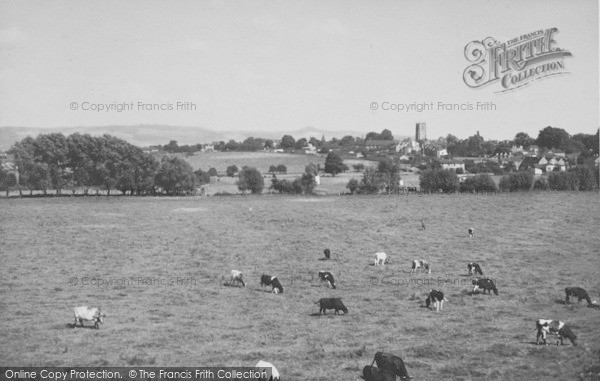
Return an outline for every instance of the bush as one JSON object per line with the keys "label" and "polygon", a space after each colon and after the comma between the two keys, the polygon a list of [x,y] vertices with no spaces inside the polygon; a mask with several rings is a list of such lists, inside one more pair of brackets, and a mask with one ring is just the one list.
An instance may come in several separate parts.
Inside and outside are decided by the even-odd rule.
{"label": "bush", "polygon": [[497,187],[493,179],[489,175],[485,174],[481,174],[476,176],[467,178],[460,186],[461,191],[474,191],[478,192],[487,191],[493,192],[497,191]]}
{"label": "bush", "polygon": [[420,178],[420,186],[422,190],[429,192],[437,192],[440,190],[445,193],[453,192],[459,189],[460,185],[458,177],[455,171],[448,169],[444,170],[426,170],[421,173]]}
{"label": "bush", "polygon": [[234,176],[238,171],[239,170],[237,166],[235,165],[230,165],[232,166],[228,166],[226,170],[226,175],[229,177],[234,177]]}
{"label": "bush", "polygon": [[264,182],[262,174],[255,168],[251,167],[243,167],[239,174],[239,179],[237,183],[239,191],[243,191],[250,190],[254,194],[260,194],[264,187]]}
{"label": "bush", "polygon": [[594,171],[591,167],[579,167],[579,166],[573,170],[574,173],[577,177],[579,181],[579,190],[584,191],[589,191],[593,190],[597,188],[597,179],[598,171]]}
{"label": "bush", "polygon": [[357,164],[354,164],[353,167],[356,172],[359,172],[364,170],[365,169],[365,165],[361,163]]}
{"label": "bush", "polygon": [[548,175],[548,180],[550,189],[554,190],[563,191],[572,191],[579,190],[580,184],[579,178],[575,172],[553,172]]}
{"label": "bush", "polygon": [[291,181],[285,179],[281,180],[274,178],[272,180],[272,184],[270,188],[275,190],[280,193],[297,194],[313,194],[315,189],[317,185],[316,183],[315,176],[308,173],[306,173],[299,177]]}
{"label": "bush", "polygon": [[534,177],[532,173],[523,171],[511,173],[502,177],[499,183],[499,189],[505,192],[524,191],[528,191],[532,188],[533,184],[533,179]]}
{"label": "bush", "polygon": [[353,178],[347,183],[346,188],[349,189],[352,194],[354,194],[358,191],[359,187],[359,182],[358,180]]}
{"label": "bush", "polygon": [[533,189],[535,190],[542,191],[546,191],[550,190],[550,188],[548,180],[545,178],[539,178],[534,182]]}

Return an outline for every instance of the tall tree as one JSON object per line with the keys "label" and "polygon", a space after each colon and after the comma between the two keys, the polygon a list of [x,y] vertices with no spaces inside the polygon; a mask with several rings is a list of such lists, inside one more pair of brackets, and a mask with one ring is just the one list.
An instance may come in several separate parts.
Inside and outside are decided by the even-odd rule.
{"label": "tall tree", "polygon": [[156,185],[165,189],[169,194],[178,188],[189,188],[195,186],[195,176],[193,172],[193,169],[189,163],[178,157],[173,157],[165,156],[162,160],[159,168],[156,174],[155,181]]}
{"label": "tall tree", "polygon": [[344,168],[347,168],[343,162],[343,160],[338,154],[334,152],[330,152],[326,157],[324,171],[331,174],[333,176],[344,171]]}
{"label": "tall tree", "polygon": [[239,190],[244,191],[248,190],[255,194],[260,194],[264,187],[264,180],[262,175],[256,168],[252,167],[243,167],[239,174],[239,179],[237,183]]}
{"label": "tall tree", "polygon": [[548,126],[540,131],[536,140],[537,145],[541,147],[548,148],[564,149],[564,145],[570,137],[568,133],[564,129]]}

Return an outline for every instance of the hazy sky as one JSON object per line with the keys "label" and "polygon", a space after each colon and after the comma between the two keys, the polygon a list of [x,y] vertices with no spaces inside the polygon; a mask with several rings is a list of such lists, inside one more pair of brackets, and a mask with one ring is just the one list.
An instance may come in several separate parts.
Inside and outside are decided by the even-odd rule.
{"label": "hazy sky", "polygon": [[[408,1],[14,1],[0,0],[0,126],[42,127],[159,124],[205,127],[216,130],[293,130],[311,126],[321,129],[366,132],[387,129],[398,135],[413,135],[416,121],[426,122],[429,139],[453,134],[464,139],[478,131],[487,139],[511,138],[521,130],[535,137],[547,125],[563,128],[570,133],[594,133],[599,126],[599,45],[598,0]],[[462,74],[470,64],[464,56],[467,43],[489,37],[504,43],[525,34],[556,27],[555,46],[573,53],[564,59],[564,74],[550,76],[507,93],[498,82],[476,89],[466,86]],[[476,106],[477,102],[493,102],[496,110],[439,110],[438,102]],[[432,103],[431,110],[392,111],[392,104]],[[164,105],[165,110],[149,110],[137,103]],[[110,104],[113,109],[98,111],[91,109]],[[177,111],[177,102],[189,105]]]}

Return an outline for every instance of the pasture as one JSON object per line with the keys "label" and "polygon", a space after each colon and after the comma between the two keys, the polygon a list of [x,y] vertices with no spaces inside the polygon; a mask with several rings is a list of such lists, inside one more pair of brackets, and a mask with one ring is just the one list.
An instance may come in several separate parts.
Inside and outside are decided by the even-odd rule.
{"label": "pasture", "polygon": [[[377,350],[401,355],[414,380],[573,380],[587,365],[600,363],[600,309],[581,304],[564,305],[564,287],[581,285],[596,300],[600,299],[600,245],[597,238],[600,215],[598,193],[527,193],[519,194],[478,195],[301,197],[270,195],[259,196],[166,198],[104,197],[27,199],[0,199],[0,362],[12,366],[253,366],[260,358],[276,365],[285,380],[360,380],[363,366],[371,363]],[[579,346],[535,346],[535,319],[560,319],[569,325],[578,337]],[[480,263],[486,276],[495,279],[500,295],[468,295],[472,289],[466,263],[473,261]],[[100,306],[107,316],[99,329],[73,328],[73,306]],[[350,314],[319,316],[316,301],[328,297],[341,297]],[[440,314],[422,306],[431,288],[443,291],[449,300]],[[285,291],[277,295],[260,290],[260,274],[277,275]],[[431,274],[409,274],[412,259],[427,259],[433,268]],[[232,269],[241,270],[248,285],[244,288],[223,285]],[[317,270],[329,270],[335,275],[338,287],[335,291],[319,283]],[[374,252],[385,251],[393,263],[372,267]],[[321,261],[325,247],[332,251],[332,261]],[[467,227],[475,227],[475,238],[467,237]],[[427,230],[419,230],[423,219]]]}

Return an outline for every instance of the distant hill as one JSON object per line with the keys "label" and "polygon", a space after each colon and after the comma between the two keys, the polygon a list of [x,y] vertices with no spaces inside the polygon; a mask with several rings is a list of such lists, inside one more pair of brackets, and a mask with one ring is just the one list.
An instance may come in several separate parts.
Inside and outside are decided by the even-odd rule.
{"label": "distant hill", "polygon": [[[364,137],[369,131],[332,131],[310,127],[306,127],[298,130],[290,131],[217,131],[200,127],[193,127],[158,125],[138,125],[136,126],[115,126],[81,127],[34,128],[28,127],[0,127],[0,150],[7,150],[16,142],[28,136],[34,137],[40,134],[46,134],[56,132],[60,132],[67,136],[74,133],[89,134],[95,136],[107,134],[121,138],[134,145],[143,147],[160,144],[168,144],[170,140],[175,140],[180,145],[203,143],[208,143],[216,141],[228,141],[232,139],[236,141],[242,141],[249,137],[256,137],[272,139],[280,139],[286,133],[297,139],[314,137],[320,139],[323,135],[328,140],[333,137],[340,138],[347,135],[358,137]],[[404,136],[393,136],[398,139]]]}

